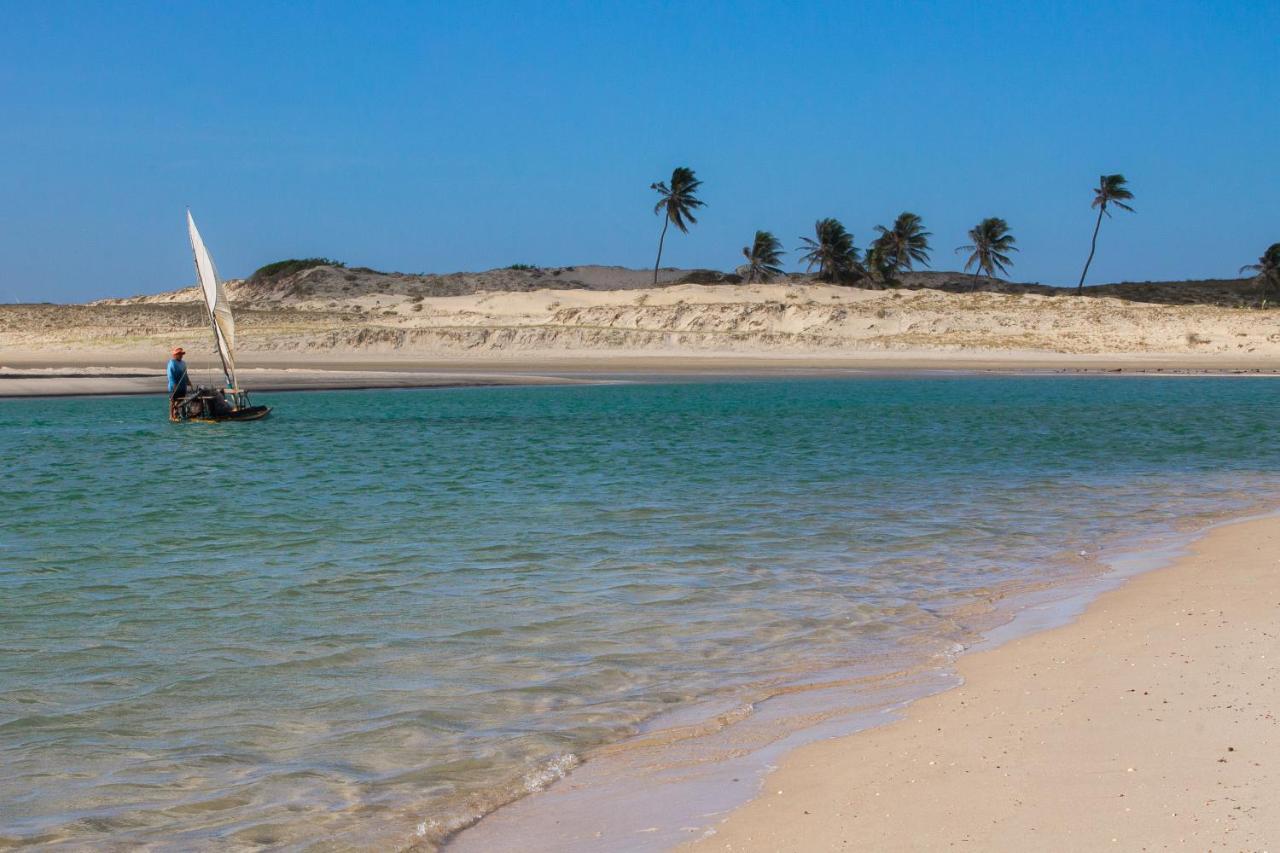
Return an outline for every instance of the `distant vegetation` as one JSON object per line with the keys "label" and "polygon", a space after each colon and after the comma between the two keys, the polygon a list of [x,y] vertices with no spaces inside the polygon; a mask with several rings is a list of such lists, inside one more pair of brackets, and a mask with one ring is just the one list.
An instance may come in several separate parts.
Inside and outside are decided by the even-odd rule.
{"label": "distant vegetation", "polygon": [[[916,263],[928,268],[931,248],[922,217],[903,211],[890,226],[876,225],[877,236],[864,253],[856,247],[854,235],[834,216],[816,221],[813,237],[800,237],[799,258],[819,281],[865,287],[899,286],[902,273],[914,271]],[[986,217],[967,233],[970,241],[955,251],[968,254],[963,270],[990,278],[1007,277],[1013,263],[1012,254],[1019,251],[1008,223],[1001,217]],[[675,167],[670,180],[649,185],[660,196],[653,213],[664,216],[652,283],[657,284],[666,232],[672,223],[684,234],[697,220],[693,212],[706,205],[697,195],[702,183],[690,167]],[[1095,253],[1102,220],[1112,216],[1111,208],[1134,213],[1128,202],[1135,198],[1123,173],[1100,175],[1091,206],[1098,211],[1088,256],[1075,291],[1080,295]],[[746,263],[740,269],[747,284],[783,275],[781,260],[786,251],[771,231],[757,229],[752,244],[741,249]],[[1280,299],[1280,242],[1270,246],[1257,261],[1241,268],[1240,273],[1253,272],[1261,307]],[[1121,289],[1148,291],[1154,288],[1138,284],[1123,283],[1110,288],[1107,295],[1118,295]],[[1175,302],[1196,301],[1212,294],[1191,295],[1190,290]],[[526,265],[513,265],[508,269],[527,269]]]}
{"label": "distant vegetation", "polygon": [[[879,234],[864,252],[856,247],[853,234],[834,216],[817,220],[813,237],[800,237],[799,258],[820,281],[865,287],[898,286],[902,274],[930,264],[930,232],[925,229],[923,219],[915,213],[902,212],[891,226],[877,225],[874,230]],[[684,234],[697,220],[693,212],[706,205],[697,195],[702,183],[690,167],[675,167],[669,182],[655,182],[649,186],[661,196],[653,212],[664,217],[652,282],[657,283],[666,233],[672,223]],[[992,278],[1007,275],[1017,243],[1005,219],[989,216],[968,232],[970,242],[955,251],[969,253],[963,269]],[[1089,253],[1076,290],[1081,292],[1095,253],[1102,219],[1111,216],[1111,208],[1134,212],[1127,202],[1135,198],[1123,174],[1100,175],[1091,206],[1098,210]],[[751,245],[743,248],[746,283],[781,275],[782,244],[770,231],[758,230]],[[1277,270],[1276,246],[1272,246],[1259,262],[1240,271],[1254,271],[1264,295],[1280,296],[1280,275]],[[514,265],[508,269],[525,269],[525,265]]]}
{"label": "distant vegetation", "polygon": [[331,266],[345,269],[345,263],[327,258],[307,258],[305,259],[290,259],[278,261],[261,267],[252,274],[251,279],[259,281],[287,276],[309,269],[321,266]]}
{"label": "distant vegetation", "polygon": [[[854,235],[834,216],[817,220],[813,237],[800,237],[799,258],[820,281],[865,287],[898,286],[901,274],[930,265],[930,236],[920,215],[903,211],[890,226],[876,225],[877,236],[864,253],[856,247]],[[672,223],[684,234],[697,222],[694,212],[706,205],[698,196],[702,183],[690,167],[675,167],[669,180],[652,183],[649,187],[660,195],[653,212],[664,217],[652,282],[657,285],[666,233]],[[1006,220],[989,216],[967,232],[970,242],[955,250],[968,254],[963,270],[993,278],[1007,275],[1017,243]],[[1111,208],[1134,213],[1128,202],[1135,198],[1123,173],[1100,175],[1091,206],[1098,211],[1088,256],[1076,288],[1081,293],[1096,250],[1102,219],[1112,217]],[[746,260],[743,279],[749,283],[784,275],[780,260],[786,251],[771,231],[757,230],[751,244],[741,250]],[[1280,300],[1280,243],[1271,245],[1255,264],[1245,265],[1239,272],[1254,272],[1263,308],[1269,300]],[[255,276],[286,264],[328,263],[314,259],[310,261],[289,261],[263,268]],[[513,264],[507,270],[532,270],[531,265]]]}
{"label": "distant vegetation", "polygon": [[[819,281],[871,288],[901,286],[903,273],[915,273],[917,265],[930,267],[931,235],[920,215],[903,211],[890,226],[875,225],[876,237],[864,252],[855,245],[855,237],[836,217],[818,219],[812,237],[801,237],[796,254]],[[1271,245],[1255,263],[1244,266],[1239,272],[1256,274],[1252,284],[1224,282],[1189,282],[1175,293],[1155,284],[1126,282],[1092,291],[1096,294],[1180,304],[1242,300],[1265,307],[1280,300],[1280,243]],[[967,255],[963,271],[972,272],[975,287],[980,274],[990,279],[1007,278],[1018,248],[1009,224],[1002,217],[986,217],[968,231],[969,242],[954,251]],[[694,213],[707,205],[698,197],[702,184],[692,168],[682,166],[674,169],[669,180],[649,185],[660,197],[652,210],[663,219],[652,281],[657,284],[666,233],[673,223],[683,234],[698,221]],[[782,258],[786,253],[781,241],[769,230],[756,230],[752,243],[741,250],[746,262],[738,271],[742,277],[700,270],[686,276],[682,281],[716,283],[735,281],[756,282],[783,276]],[[1081,293],[1096,250],[1102,219],[1111,217],[1113,208],[1133,213],[1133,195],[1123,174],[1101,174],[1090,205],[1098,211],[1089,252],[1075,292]],[[286,259],[260,267],[250,278],[257,281],[278,279],[320,266],[347,267],[343,262],[328,258]],[[1055,293],[1057,289],[1045,286],[1001,284],[1001,288],[1024,287],[1027,292]],[[503,269],[536,273],[543,268],[533,264],[513,263]],[[548,270],[552,276],[574,271],[573,266]],[[1220,288],[1230,283],[1233,289],[1230,294]]]}

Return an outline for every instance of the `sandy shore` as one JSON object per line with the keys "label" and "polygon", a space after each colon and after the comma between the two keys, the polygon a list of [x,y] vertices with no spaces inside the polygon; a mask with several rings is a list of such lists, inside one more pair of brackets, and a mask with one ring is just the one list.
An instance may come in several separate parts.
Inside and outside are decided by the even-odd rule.
{"label": "sandy shore", "polygon": [[761,794],[693,846],[697,850],[769,851],[858,850],[1039,850],[1266,849],[1280,840],[1280,808],[1274,799],[1280,758],[1280,680],[1275,671],[1280,652],[1280,519],[1268,517],[1214,529],[1171,567],[1139,576],[1096,600],[1077,621],[961,658],[962,687],[913,703],[899,722],[840,739],[818,742],[796,750],[766,779]]}
{"label": "sandy shore", "polygon": [[[564,376],[541,375],[528,372],[511,373],[469,370],[405,370],[274,368],[246,368],[239,372],[240,385],[255,392],[413,388],[474,387],[508,385],[568,384],[590,380]],[[167,387],[166,374],[161,370],[132,367],[97,367],[89,365],[73,367],[0,368],[0,397],[101,396],[163,394]],[[197,384],[220,385],[219,375],[195,375]]]}
{"label": "sandy shore", "polygon": [[[993,373],[1201,375],[1277,375],[1275,360],[1219,356],[1094,355],[1023,352],[950,353],[922,351],[899,353],[864,353],[846,356],[710,354],[687,356],[597,352],[522,354],[502,358],[432,359],[376,353],[333,353],[302,358],[279,356],[242,359],[241,384],[253,391],[517,385],[645,379],[657,377],[789,377],[855,375],[869,373],[960,372]],[[0,365],[0,397],[156,394],[165,391],[164,353],[85,350],[46,351],[9,349]],[[198,382],[216,385],[219,375],[206,364],[192,367]]]}

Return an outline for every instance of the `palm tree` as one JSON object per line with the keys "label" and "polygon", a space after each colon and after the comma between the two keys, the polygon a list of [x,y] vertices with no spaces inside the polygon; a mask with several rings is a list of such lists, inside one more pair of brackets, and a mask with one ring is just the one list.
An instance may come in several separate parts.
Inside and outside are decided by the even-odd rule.
{"label": "palm tree", "polygon": [[1267,294],[1274,296],[1280,296],[1280,243],[1273,243],[1261,256],[1258,263],[1244,266],[1240,268],[1240,272],[1255,272],[1264,295],[1263,306],[1265,308]]}
{"label": "palm tree", "polygon": [[877,225],[875,229],[880,234],[871,247],[880,263],[873,265],[887,271],[886,280],[890,281],[899,272],[912,270],[915,261],[929,267],[929,249],[928,238],[932,233],[925,231],[921,218],[917,215],[909,212],[904,212],[897,217],[892,228]]}
{"label": "palm tree", "polygon": [[874,281],[878,281],[886,285],[892,285],[897,283],[895,276],[896,270],[893,262],[883,246],[876,241],[866,250],[864,265],[868,272],[868,277]]}
{"label": "palm tree", "polygon": [[1095,196],[1092,206],[1099,209],[1098,217],[1093,234],[1090,253],[1081,276],[1077,292],[1081,294],[1087,272],[1095,253],[1097,238],[1103,214],[1111,215],[1107,209],[1110,203],[1123,210],[1133,212],[1133,208],[1123,202],[1133,198],[1133,194],[1126,187],[1127,182],[1122,174],[1101,175],[1099,186],[1094,190]]}
{"label": "palm tree", "polygon": [[664,225],[661,233],[653,282],[656,287],[663,245],[667,228],[672,223],[683,233],[688,233],[687,223],[696,224],[697,220],[691,212],[705,204],[695,196],[701,184],[692,170],[686,167],[678,167],[673,170],[670,186],[663,182],[651,183],[651,189],[657,191],[661,197],[654,209],[655,215],[664,212]]}
{"label": "palm tree", "polygon": [[827,218],[818,221],[815,226],[815,239],[802,237],[802,249],[808,250],[801,258],[811,269],[817,265],[819,280],[831,282],[847,282],[863,271],[853,237],[837,219]]}
{"label": "palm tree", "polygon": [[782,244],[771,232],[757,230],[751,247],[744,247],[742,251],[748,262],[748,283],[754,282],[758,276],[762,279],[782,274],[781,266]]}
{"label": "palm tree", "polygon": [[995,216],[983,220],[967,233],[972,243],[956,248],[957,253],[972,252],[964,267],[965,272],[976,265],[974,275],[975,281],[979,273],[983,273],[989,277],[996,277],[997,269],[1001,275],[1008,276],[1007,267],[1013,265],[1009,253],[1019,251],[1013,244],[1017,241],[1009,232],[1006,221]]}

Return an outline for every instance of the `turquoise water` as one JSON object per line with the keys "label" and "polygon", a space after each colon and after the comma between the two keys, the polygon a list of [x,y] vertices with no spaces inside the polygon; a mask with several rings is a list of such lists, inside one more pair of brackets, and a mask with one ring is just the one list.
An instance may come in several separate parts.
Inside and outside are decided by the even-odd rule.
{"label": "turquoise water", "polygon": [[999,596],[1097,569],[1087,556],[1129,535],[1151,536],[1266,505],[1280,495],[1280,386],[1266,379],[907,377],[262,395],[277,413],[255,424],[169,425],[159,398],[0,400],[0,764],[0,844],[92,846],[110,841],[168,848],[286,846],[328,839],[340,847],[383,846],[444,832],[557,777],[595,749],[690,708],[750,701],[793,684],[892,671],[932,660],[970,638]]}

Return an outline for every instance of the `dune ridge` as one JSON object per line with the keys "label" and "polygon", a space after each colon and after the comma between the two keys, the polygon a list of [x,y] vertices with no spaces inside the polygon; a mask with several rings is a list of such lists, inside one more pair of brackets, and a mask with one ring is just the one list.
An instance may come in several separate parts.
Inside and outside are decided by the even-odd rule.
{"label": "dune ridge", "polygon": [[[427,276],[321,266],[273,279],[232,280],[226,285],[236,310],[240,357],[380,355],[430,359],[524,354],[544,356],[583,354],[817,356],[898,353],[1033,353],[1067,355],[1162,355],[1197,358],[1232,357],[1262,362],[1280,356],[1280,310],[1259,307],[1258,287],[1248,280],[1102,285],[1078,297],[1063,289],[943,273],[908,273],[900,287],[878,290],[823,284],[796,274],[768,284],[740,284],[736,275],[704,270],[661,270],[659,287],[652,287],[652,271],[597,266],[507,270]],[[5,354],[85,350],[143,354],[181,344],[189,347],[207,328],[196,289],[191,287],[165,293],[73,305],[0,305],[0,364]]]}

